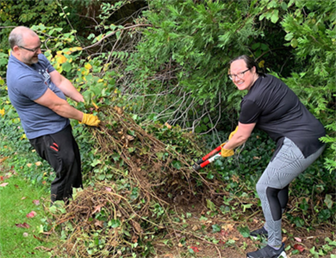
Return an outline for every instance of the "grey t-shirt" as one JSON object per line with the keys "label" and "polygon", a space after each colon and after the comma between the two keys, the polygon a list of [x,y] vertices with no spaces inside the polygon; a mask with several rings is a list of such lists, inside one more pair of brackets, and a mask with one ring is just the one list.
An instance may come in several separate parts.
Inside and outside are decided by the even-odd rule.
{"label": "grey t-shirt", "polygon": [[243,99],[241,103],[241,110],[239,120],[242,124],[256,123],[256,127],[264,131],[276,142],[281,142],[286,137],[292,140],[300,149],[306,158],[324,145],[318,138],[325,136],[325,130],[323,126],[308,110],[300,101],[294,92],[283,82],[279,79],[271,75],[267,74],[264,76],[260,76]]}
{"label": "grey t-shirt", "polygon": [[42,96],[48,88],[54,92],[59,97],[66,100],[66,98],[62,91],[53,83],[51,81],[49,73],[55,70],[43,54],[39,54],[39,59],[38,63],[29,66],[18,60],[12,55],[10,55],[7,70],[7,75],[6,77],[9,97],[12,104],[15,108],[21,120],[22,125],[28,139],[33,139],[43,135],[52,134],[60,131],[70,124],[69,119],[60,116],[49,108],[38,104],[34,101]]}

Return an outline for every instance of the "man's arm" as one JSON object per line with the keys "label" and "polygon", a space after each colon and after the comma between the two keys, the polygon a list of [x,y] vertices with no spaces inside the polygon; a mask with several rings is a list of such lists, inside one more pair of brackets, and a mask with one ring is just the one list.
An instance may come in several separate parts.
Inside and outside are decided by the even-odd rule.
{"label": "man's arm", "polygon": [[245,143],[250,136],[256,124],[256,123],[247,124],[243,124],[239,122],[238,125],[238,129],[237,131],[232,137],[223,147],[225,149],[227,149],[232,150],[241,145]]}
{"label": "man's arm", "polygon": [[33,101],[52,110],[59,115],[63,117],[74,119],[75,119],[81,122],[83,118],[83,112],[80,111],[70,105],[67,101],[63,99],[58,97],[52,90],[48,89],[47,89],[45,93],[39,98]]}
{"label": "man's arm", "polygon": [[51,80],[66,96],[71,98],[72,99],[77,102],[84,102],[84,98],[83,97],[72,84],[71,82],[58,72],[59,71],[54,70],[53,72],[49,73]]}

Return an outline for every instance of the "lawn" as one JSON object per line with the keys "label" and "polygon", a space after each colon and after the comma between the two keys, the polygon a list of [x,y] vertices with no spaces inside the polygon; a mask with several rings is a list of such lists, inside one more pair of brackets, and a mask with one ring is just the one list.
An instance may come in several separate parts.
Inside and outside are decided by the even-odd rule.
{"label": "lawn", "polygon": [[54,245],[53,241],[45,235],[40,234],[40,228],[44,225],[47,215],[44,207],[49,205],[48,201],[50,199],[47,187],[33,185],[17,173],[5,168],[0,162],[0,258],[37,257],[42,258],[51,256],[45,250]]}

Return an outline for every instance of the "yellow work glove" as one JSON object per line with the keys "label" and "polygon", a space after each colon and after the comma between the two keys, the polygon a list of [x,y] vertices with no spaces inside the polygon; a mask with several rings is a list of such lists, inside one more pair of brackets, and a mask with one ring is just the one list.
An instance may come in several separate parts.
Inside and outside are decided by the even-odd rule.
{"label": "yellow work glove", "polygon": [[90,114],[85,114],[84,112],[83,117],[81,123],[83,123],[90,126],[98,126],[100,122],[99,118],[97,116]]}
{"label": "yellow work glove", "polygon": [[221,147],[221,156],[224,157],[228,157],[234,155],[234,151],[232,150],[222,148],[224,147],[224,145],[228,142],[225,142],[220,145]]}
{"label": "yellow work glove", "polygon": [[238,129],[238,125],[234,131],[230,133],[229,137],[229,141],[237,131]]}
{"label": "yellow work glove", "polygon": [[229,157],[234,155],[234,151],[232,150],[222,148],[221,151],[221,156],[224,157]]}

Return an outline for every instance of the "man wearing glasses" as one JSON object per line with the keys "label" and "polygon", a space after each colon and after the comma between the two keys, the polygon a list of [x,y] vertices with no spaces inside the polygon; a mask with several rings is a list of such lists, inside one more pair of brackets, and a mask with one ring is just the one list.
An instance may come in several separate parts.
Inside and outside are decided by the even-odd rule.
{"label": "man wearing glasses", "polygon": [[277,143],[277,147],[270,162],[257,183],[256,188],[260,199],[265,220],[264,226],[250,233],[253,238],[259,236],[268,238],[268,246],[247,254],[247,258],[271,258],[286,257],[281,231],[281,218],[288,201],[288,190],[289,184],[321,155],[326,146],[318,139],[326,134],[323,126],[308,110],[300,101],[293,91],[279,79],[271,75],[259,73],[255,61],[248,56],[244,55],[233,59],[230,63],[229,77],[239,90],[248,90],[241,103],[241,108],[237,130],[229,140],[222,148],[221,153],[224,158],[234,154],[234,149],[246,142],[255,127],[264,131]]}
{"label": "man wearing glasses", "polygon": [[54,69],[47,59],[41,52],[41,43],[37,33],[26,27],[20,26],[13,29],[9,36],[9,42],[11,49],[11,53],[9,58],[6,77],[9,97],[12,104],[15,108],[21,120],[22,125],[28,139],[39,155],[44,159],[52,166],[56,173],[56,178],[51,184],[51,201],[61,200],[67,202],[72,197],[73,187],[78,188],[82,188],[82,182],[80,153],[76,142],[72,134],[72,130],[69,119],[75,119],[89,126],[98,126],[100,122],[97,116],[90,114],[86,114],[71,106],[66,100],[66,96],[77,102],[84,102],[84,98],[71,83],[71,82]]}

